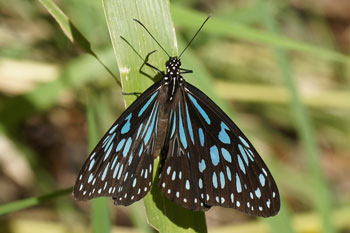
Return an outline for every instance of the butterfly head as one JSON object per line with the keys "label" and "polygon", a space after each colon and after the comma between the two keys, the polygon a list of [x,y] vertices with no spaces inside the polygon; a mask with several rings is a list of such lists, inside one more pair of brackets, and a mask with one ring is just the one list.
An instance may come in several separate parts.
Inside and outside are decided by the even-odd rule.
{"label": "butterfly head", "polygon": [[166,63],[166,73],[170,76],[178,76],[180,74],[179,69],[180,71],[181,62],[179,58],[175,56],[176,57],[170,57],[168,61]]}

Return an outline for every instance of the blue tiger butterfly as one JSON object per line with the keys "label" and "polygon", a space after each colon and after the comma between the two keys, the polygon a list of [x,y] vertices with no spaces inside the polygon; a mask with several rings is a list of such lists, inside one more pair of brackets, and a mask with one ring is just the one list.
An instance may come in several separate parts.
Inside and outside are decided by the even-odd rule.
{"label": "blue tiger butterfly", "polygon": [[[201,91],[183,79],[182,75],[193,71],[181,68],[180,57],[208,20],[209,16],[179,56],[170,56],[166,64],[166,73],[147,63],[144,63],[159,72],[162,76],[161,80],[155,83],[144,92],[132,103],[112,126],[99,142],[86,161],[80,171],[74,187],[73,196],[79,200],[87,200],[102,196],[109,196],[113,198],[116,205],[129,205],[143,198],[151,190],[154,158],[161,154],[158,185],[163,194],[172,201],[188,209],[196,211],[207,210],[212,206],[219,206],[232,208],[256,216],[268,217],[276,215],[280,208],[280,199],[277,186],[270,172],[256,150],[246,137],[231,119],[208,97]],[[140,21],[134,20],[144,28],[164,51],[168,54],[147,29]]]}

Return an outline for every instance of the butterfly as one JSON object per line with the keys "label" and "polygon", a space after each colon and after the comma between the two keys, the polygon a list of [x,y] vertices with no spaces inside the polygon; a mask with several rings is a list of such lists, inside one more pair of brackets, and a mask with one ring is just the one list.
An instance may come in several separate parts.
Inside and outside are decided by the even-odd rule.
{"label": "butterfly", "polygon": [[[247,138],[231,119],[208,97],[201,91],[184,80],[182,75],[193,71],[181,68],[181,62],[180,58],[187,46],[179,56],[170,56],[165,65],[167,70],[163,72],[147,63],[146,64],[158,71],[163,77],[144,92],[127,108],[106,133],[89,156],[80,171],[73,190],[74,197],[79,200],[87,200],[102,196],[112,197],[116,205],[129,205],[143,198],[151,190],[155,156],[161,155],[158,177],[158,186],[163,194],[172,201],[186,208],[194,211],[207,210],[212,206],[219,206],[233,208],[255,216],[269,217],[278,214],[280,207],[280,198],[277,186],[270,172],[256,150]],[[209,18],[208,17],[192,39],[189,45]],[[142,23],[136,20],[142,26],[152,35]],[[156,42],[166,52],[157,41]]]}

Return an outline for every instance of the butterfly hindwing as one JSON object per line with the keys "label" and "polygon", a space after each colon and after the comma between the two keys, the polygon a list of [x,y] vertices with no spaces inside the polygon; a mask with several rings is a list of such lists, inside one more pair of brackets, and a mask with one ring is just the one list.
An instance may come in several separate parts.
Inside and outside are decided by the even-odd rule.
{"label": "butterfly hindwing", "polygon": [[156,83],[148,89],[128,108],[112,126],[97,145],[88,158],[82,168],[75,184],[73,193],[75,198],[81,200],[87,200],[101,196],[112,196],[116,204],[129,205],[145,196],[150,189],[152,183],[153,157],[154,144],[156,139],[155,130],[158,120],[158,116],[160,84]]}
{"label": "butterfly hindwing", "polygon": [[[187,208],[194,210],[205,210],[213,206],[231,207],[253,215],[266,217],[274,215],[279,211],[280,203],[278,189],[268,169],[254,148],[245,136],[223,111],[201,91],[186,82],[175,98],[171,113],[172,117],[170,121],[168,143],[164,146],[168,149],[162,167],[159,185],[166,196],[175,202]],[[175,172],[183,174],[181,178],[173,175]],[[170,191],[175,188],[178,192]]]}

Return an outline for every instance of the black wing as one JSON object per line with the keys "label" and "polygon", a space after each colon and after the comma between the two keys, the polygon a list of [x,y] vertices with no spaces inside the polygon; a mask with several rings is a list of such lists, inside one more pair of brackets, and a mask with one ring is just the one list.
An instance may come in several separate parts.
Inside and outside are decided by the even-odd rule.
{"label": "black wing", "polygon": [[80,171],[74,187],[73,194],[76,199],[81,200],[87,200],[101,196],[112,196],[115,204],[122,205],[129,205],[145,196],[148,192],[152,183],[153,158],[153,154],[155,139],[155,129],[158,122],[159,95],[161,84],[157,82],[143,93],[121,116],[112,126],[97,145],[88,158]]}
{"label": "black wing", "polygon": [[174,100],[174,104],[170,113],[170,121],[167,141],[163,152],[165,157],[162,163],[159,185],[163,193],[171,200],[191,210],[205,210],[213,206],[231,207],[255,216],[261,216],[266,217],[276,215],[280,208],[280,201],[278,189],[272,176],[265,164],[255,149],[245,136],[224,112],[202,92],[188,83],[184,83],[184,87],[180,88]]}

